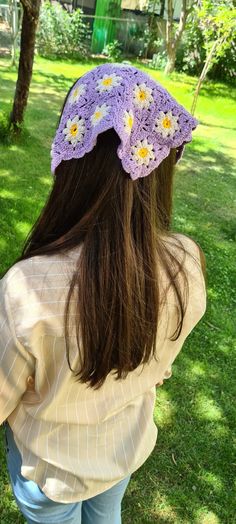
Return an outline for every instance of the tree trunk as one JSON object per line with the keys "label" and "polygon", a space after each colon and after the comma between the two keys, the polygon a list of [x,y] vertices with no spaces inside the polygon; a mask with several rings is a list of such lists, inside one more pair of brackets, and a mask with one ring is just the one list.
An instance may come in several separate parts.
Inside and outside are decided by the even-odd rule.
{"label": "tree trunk", "polygon": [[26,109],[32,75],[34,56],[36,34],[36,30],[39,17],[40,0],[21,0],[23,7],[23,14],[21,36],[21,43],[20,56],[18,70],[18,75],[12,112],[10,116],[10,121],[15,131],[20,131],[20,125],[23,121],[24,113],[25,109]]}
{"label": "tree trunk", "polygon": [[165,0],[160,0],[160,13],[159,15],[162,19],[164,17],[165,5]]}
{"label": "tree trunk", "polygon": [[165,74],[170,74],[174,71],[175,67],[176,55],[176,50],[174,47],[170,46],[168,50],[168,58],[167,63],[165,69]]}
{"label": "tree trunk", "polygon": [[173,34],[173,12],[174,14],[173,4],[172,0],[167,0],[167,11],[166,32],[166,45],[167,57],[168,57],[166,66],[165,71],[166,74],[170,73],[173,66],[173,59],[175,64],[175,55],[173,47],[173,43],[174,39]]}
{"label": "tree trunk", "polygon": [[179,25],[175,35],[173,33],[173,16],[174,12],[173,5],[173,0],[168,0],[167,5],[167,12],[166,35],[166,42],[167,58],[168,56],[167,63],[165,69],[165,74],[169,74],[173,72],[175,68],[176,54],[177,48],[182,36],[183,32],[185,28],[187,17],[190,10],[187,10],[187,0],[182,0],[182,4],[180,16]]}
{"label": "tree trunk", "polygon": [[216,49],[219,44],[220,40],[216,40],[213,44],[208,55],[200,76],[197,83],[196,89],[195,89],[193,101],[191,109],[191,114],[194,115],[197,103],[197,101],[202,84],[209,70],[211,65],[211,61],[215,53]]}

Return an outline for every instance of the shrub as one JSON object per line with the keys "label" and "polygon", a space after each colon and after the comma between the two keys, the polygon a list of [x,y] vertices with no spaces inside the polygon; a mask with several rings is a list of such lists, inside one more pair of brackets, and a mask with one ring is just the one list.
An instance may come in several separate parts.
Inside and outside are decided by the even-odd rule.
{"label": "shrub", "polygon": [[142,25],[136,27],[136,32],[135,39],[139,41],[140,46],[139,57],[142,58],[151,58],[154,54],[159,55],[160,52],[161,54],[165,45],[163,39],[160,38],[157,23],[150,25],[149,23],[145,23],[142,27]]}
{"label": "shrub", "polygon": [[121,45],[117,40],[113,40],[115,41],[111,42],[105,46],[103,50],[103,54],[107,56],[107,58],[111,61],[118,62],[122,60],[122,56]]}
{"label": "shrub", "polygon": [[213,64],[213,65],[208,74],[209,78],[214,79],[222,80],[222,81],[226,80],[230,82],[235,82],[236,70],[236,44],[234,40],[232,40],[230,48],[224,51],[223,56],[219,59],[217,63]]}
{"label": "shrub", "polygon": [[56,57],[62,57],[81,58],[86,57],[88,53],[89,39],[91,32],[88,24],[85,23],[82,16],[83,12],[80,8],[70,13],[65,10],[58,4],[51,4],[48,2],[44,2],[41,8],[39,21],[39,25],[37,33],[37,48],[40,55],[51,58]]}
{"label": "shrub", "polygon": [[151,68],[156,69],[164,70],[167,62],[167,57],[166,50],[164,49],[153,54],[152,61],[151,60],[150,66]]}

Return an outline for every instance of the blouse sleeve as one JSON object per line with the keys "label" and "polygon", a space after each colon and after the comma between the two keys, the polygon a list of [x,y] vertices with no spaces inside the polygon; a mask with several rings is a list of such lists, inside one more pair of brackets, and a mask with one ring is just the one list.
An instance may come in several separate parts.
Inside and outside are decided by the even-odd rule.
{"label": "blouse sleeve", "polygon": [[35,369],[35,358],[25,349],[16,336],[9,298],[7,291],[6,274],[0,281],[0,425],[5,421],[18,405],[24,392],[27,388],[27,379],[29,375],[32,375]]}

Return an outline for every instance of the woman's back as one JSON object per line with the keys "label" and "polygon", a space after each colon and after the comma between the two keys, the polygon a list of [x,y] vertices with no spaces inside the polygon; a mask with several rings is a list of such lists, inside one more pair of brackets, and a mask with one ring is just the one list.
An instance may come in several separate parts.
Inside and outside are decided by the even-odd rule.
{"label": "woman's back", "polygon": [[[13,315],[17,340],[27,351],[27,362],[24,355],[15,355],[13,347],[14,370],[2,391],[3,398],[10,398],[10,387],[13,382],[20,387],[26,366],[30,375],[36,361],[35,391],[26,391],[16,409],[12,406],[12,412],[8,419],[15,436],[16,443],[22,455],[22,474],[38,483],[47,495],[54,500],[60,500],[62,489],[64,502],[78,501],[107,489],[143,464],[151,452],[156,442],[157,430],[153,417],[156,390],[154,385],[171,373],[171,366],[180,350],[185,339],[205,312],[206,298],[204,279],[201,267],[199,247],[189,238],[180,234],[167,240],[172,246],[172,252],[181,262],[183,253],[175,239],[181,240],[184,248],[192,254],[187,255],[184,264],[188,276],[189,290],[189,301],[184,318],[181,334],[176,341],[169,340],[176,327],[176,301],[171,286],[167,291],[168,283],[164,270],[160,270],[160,282],[165,298],[160,318],[157,338],[156,357],[128,374],[127,378],[117,380],[111,371],[102,387],[95,392],[85,384],[75,382],[66,362],[65,344],[61,320],[65,306],[66,294],[73,270],[81,249],[77,248],[65,255],[53,255],[49,257],[36,256],[19,262],[13,266],[1,281],[9,298],[9,306]],[[80,361],[77,351],[72,309],[70,330],[72,367],[79,365]]]}

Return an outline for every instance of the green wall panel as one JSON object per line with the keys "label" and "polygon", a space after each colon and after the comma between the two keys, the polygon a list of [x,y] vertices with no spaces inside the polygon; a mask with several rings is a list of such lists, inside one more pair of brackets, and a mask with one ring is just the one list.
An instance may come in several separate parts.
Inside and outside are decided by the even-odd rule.
{"label": "green wall panel", "polygon": [[[111,42],[115,39],[116,35],[116,22],[112,20],[96,19],[95,17],[94,22],[92,40],[92,53],[101,53],[105,45]],[[113,17],[119,18],[121,11],[121,0],[97,0],[95,14],[96,16]]]}

